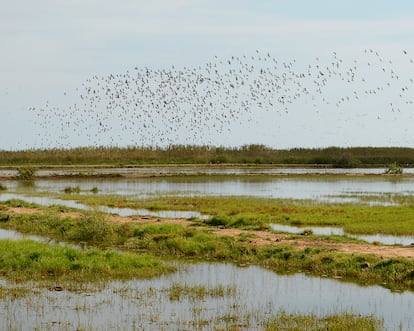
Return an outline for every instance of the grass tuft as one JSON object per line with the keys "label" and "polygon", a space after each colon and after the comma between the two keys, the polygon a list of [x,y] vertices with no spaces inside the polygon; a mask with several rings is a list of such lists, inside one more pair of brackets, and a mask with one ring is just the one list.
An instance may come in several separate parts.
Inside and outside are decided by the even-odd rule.
{"label": "grass tuft", "polygon": [[36,170],[33,166],[29,165],[24,165],[26,166],[22,166],[17,169],[18,172],[17,179],[26,181],[30,181],[34,179],[35,174]]}
{"label": "grass tuft", "polygon": [[355,315],[347,313],[339,314],[333,314],[323,317],[319,317],[312,314],[307,315],[295,314],[289,314],[281,310],[276,316],[270,318],[265,324],[265,330],[268,331],[278,330],[291,331],[297,331],[301,330],[308,331],[318,331],[322,330],[339,331],[347,330],[348,331],[375,331],[384,330],[383,321],[379,320],[372,316]]}
{"label": "grass tuft", "polygon": [[123,254],[112,251],[102,251],[97,249],[83,250],[44,243],[39,243],[28,240],[21,240],[17,241],[7,240],[0,240],[0,275],[14,281],[18,282],[32,280],[48,280],[75,281],[79,282],[118,278],[150,277],[162,274],[174,270],[170,267],[167,267],[156,258],[144,255],[140,256],[133,254],[123,253]]}
{"label": "grass tuft", "polygon": [[79,186],[75,187],[65,187],[63,191],[65,194],[80,193],[80,191],[81,191]]}

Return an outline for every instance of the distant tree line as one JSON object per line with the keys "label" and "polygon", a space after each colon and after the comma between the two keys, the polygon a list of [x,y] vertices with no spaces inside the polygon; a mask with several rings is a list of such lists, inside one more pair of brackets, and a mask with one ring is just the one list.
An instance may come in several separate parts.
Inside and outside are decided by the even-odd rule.
{"label": "distant tree line", "polygon": [[343,148],[339,147],[315,148],[274,149],[263,145],[247,145],[235,148],[208,146],[174,145],[165,148],[147,147],[83,147],[68,149],[33,149],[18,151],[0,151],[0,165],[69,165],[73,164],[114,165],[119,166],[151,163],[152,164],[265,164],[330,166],[344,168],[385,166],[394,162],[400,167],[414,167],[414,149],[397,147],[357,147]]}

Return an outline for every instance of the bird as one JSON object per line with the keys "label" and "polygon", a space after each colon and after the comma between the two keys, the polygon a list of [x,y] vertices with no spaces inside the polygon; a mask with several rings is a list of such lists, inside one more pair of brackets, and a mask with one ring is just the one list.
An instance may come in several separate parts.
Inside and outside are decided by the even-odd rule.
{"label": "bird", "polygon": [[[64,90],[65,100],[74,100],[72,104],[54,105],[47,101],[42,105],[32,105],[29,110],[35,113],[40,131],[38,135],[44,145],[57,145],[70,146],[72,136],[82,137],[88,146],[100,146],[104,140],[111,144],[167,146],[185,141],[197,144],[209,144],[216,135],[231,134],[234,124],[242,120],[252,124],[262,112],[278,114],[278,118],[290,113],[297,105],[310,105],[308,111],[320,116],[320,107],[328,107],[333,111],[357,104],[363,100],[383,96],[390,99],[387,104],[390,112],[401,111],[403,105],[411,105],[413,101],[407,92],[414,79],[397,70],[392,59],[386,59],[378,50],[366,48],[358,58],[345,61],[338,51],[332,52],[325,64],[321,55],[300,65],[294,58],[283,61],[267,51],[255,50],[250,54],[234,54],[228,57],[215,56],[204,63],[193,66],[180,66],[174,63],[162,69],[135,65],[129,70],[104,74],[95,74],[87,78],[71,92]],[[408,55],[407,50],[402,50],[403,55]],[[331,89],[337,89],[338,93],[332,93]]]}

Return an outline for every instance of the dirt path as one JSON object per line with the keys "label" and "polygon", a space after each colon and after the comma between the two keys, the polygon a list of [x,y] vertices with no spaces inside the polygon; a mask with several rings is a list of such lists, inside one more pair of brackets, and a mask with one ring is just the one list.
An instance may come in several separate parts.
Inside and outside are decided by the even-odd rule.
{"label": "dirt path", "polygon": [[[414,247],[398,246],[391,246],[368,244],[346,243],[335,243],[327,242],[321,239],[312,239],[305,236],[302,237],[289,234],[279,234],[263,231],[246,230],[227,228],[200,227],[198,228],[209,229],[215,234],[221,236],[233,236],[246,235],[250,236],[249,243],[256,246],[270,245],[278,245],[291,246],[296,249],[314,248],[318,248],[335,251],[348,254],[369,255],[373,255],[383,258],[414,258]],[[156,223],[160,224],[164,223],[175,224],[179,224],[185,226],[197,226],[196,222],[191,221],[184,219],[164,219],[142,216],[138,216],[124,217],[116,215],[110,215],[109,218],[112,222],[119,223]],[[5,211],[11,214],[27,214],[42,213],[42,210],[34,208],[9,208]],[[59,214],[62,217],[79,217],[83,214],[75,212],[63,212]]]}

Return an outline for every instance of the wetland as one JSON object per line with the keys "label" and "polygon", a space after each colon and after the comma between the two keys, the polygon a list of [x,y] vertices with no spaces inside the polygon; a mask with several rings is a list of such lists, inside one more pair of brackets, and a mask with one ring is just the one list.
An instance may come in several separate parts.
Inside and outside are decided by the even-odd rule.
{"label": "wetland", "polygon": [[[174,167],[175,173],[159,171],[158,165],[151,171],[157,176],[148,176],[151,168],[145,167],[146,175],[132,169],[112,175],[75,176],[56,173],[52,169],[29,182],[16,180],[13,173],[5,174],[0,181],[4,189],[0,191],[0,241],[9,256],[1,256],[0,304],[2,308],[1,329],[10,330],[26,329],[33,325],[40,329],[60,330],[71,329],[100,330],[124,329],[149,330],[294,330],[308,324],[310,330],[324,329],[328,322],[333,330],[410,330],[414,324],[410,313],[414,300],[414,247],[413,179],[409,173],[401,176],[390,176],[374,173],[313,173],[297,168],[291,173],[280,173],[270,167],[263,171],[245,172],[229,167],[223,173],[214,168],[211,172],[184,168],[182,174]],[[120,311],[108,320],[111,311]]]}

